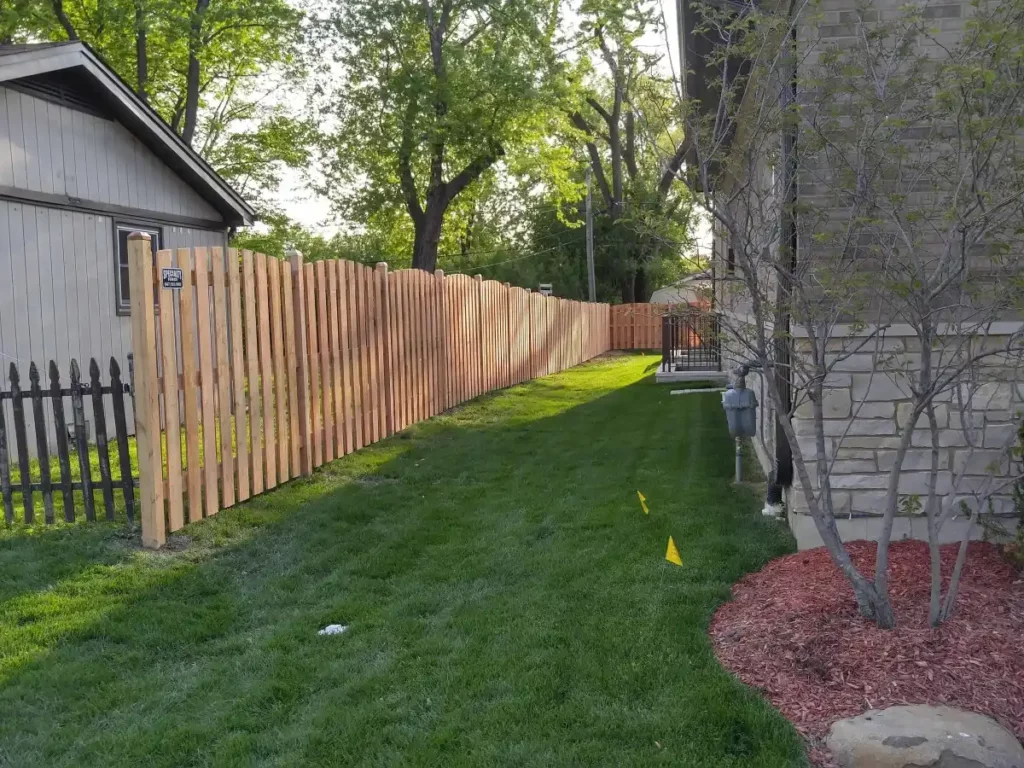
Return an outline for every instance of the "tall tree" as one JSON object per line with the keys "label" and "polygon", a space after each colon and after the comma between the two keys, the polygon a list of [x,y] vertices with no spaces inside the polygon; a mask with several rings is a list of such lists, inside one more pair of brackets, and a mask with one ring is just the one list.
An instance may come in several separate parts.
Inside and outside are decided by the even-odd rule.
{"label": "tall tree", "polygon": [[580,10],[583,18],[578,35],[579,48],[590,55],[582,60],[575,76],[577,86],[568,113],[586,154],[612,235],[610,244],[616,248],[622,302],[645,301],[648,296],[648,273],[667,246],[677,253],[679,249],[658,235],[666,220],[676,217],[688,222],[691,197],[681,185],[672,185],[683,161],[686,146],[678,120],[674,116],[671,86],[657,78],[658,56],[646,53],[638,45],[645,33],[659,31],[659,11],[646,0],[584,0]]}
{"label": "tall tree", "polygon": [[302,37],[302,15],[285,0],[23,0],[13,16],[0,15],[0,38],[11,40],[80,40],[89,44],[190,145],[194,147],[245,194],[258,199],[263,188],[252,183],[276,185],[279,164],[304,165],[312,133],[310,122],[295,119],[281,103],[285,90],[298,84],[303,69],[296,53]]}
{"label": "tall tree", "polygon": [[334,93],[333,110],[338,120],[325,188],[339,209],[355,220],[363,220],[395,205],[404,208],[413,225],[412,265],[425,270],[434,270],[446,217],[454,202],[501,160],[537,138],[547,109],[553,108],[557,69],[551,48],[557,24],[558,0],[419,0],[355,0],[340,4],[331,17],[341,52],[337,58],[345,73]]}

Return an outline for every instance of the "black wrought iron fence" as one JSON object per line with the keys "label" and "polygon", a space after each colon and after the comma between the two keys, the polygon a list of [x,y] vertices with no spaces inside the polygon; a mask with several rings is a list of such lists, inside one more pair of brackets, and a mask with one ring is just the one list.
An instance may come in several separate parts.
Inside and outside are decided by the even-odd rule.
{"label": "black wrought iron fence", "polygon": [[[45,524],[54,523],[59,512],[67,523],[75,521],[78,508],[89,522],[96,519],[96,493],[100,494],[106,518],[112,520],[121,508],[131,522],[135,517],[137,469],[133,460],[133,442],[129,437],[125,400],[131,389],[122,379],[119,364],[112,357],[109,368],[109,385],[102,384],[99,364],[92,358],[89,367],[89,382],[83,382],[77,360],[70,363],[70,387],[62,387],[57,366],[52,360],[48,365],[49,383],[43,384],[36,363],[29,364],[27,388],[23,386],[18,367],[12,362],[9,371],[10,390],[0,390],[0,492],[6,523],[14,524],[17,506],[22,509],[24,523],[31,524],[36,520],[36,495],[40,494]],[[111,440],[107,410],[108,400],[112,411],[113,435]],[[87,402],[90,406],[91,420],[86,419]],[[9,404],[11,425],[5,412]],[[69,399],[70,415],[64,408]]]}
{"label": "black wrought iron fence", "polygon": [[720,343],[721,329],[720,317],[717,313],[697,308],[670,311],[662,319],[662,361],[661,368],[662,372],[681,371],[721,371],[721,347]]}

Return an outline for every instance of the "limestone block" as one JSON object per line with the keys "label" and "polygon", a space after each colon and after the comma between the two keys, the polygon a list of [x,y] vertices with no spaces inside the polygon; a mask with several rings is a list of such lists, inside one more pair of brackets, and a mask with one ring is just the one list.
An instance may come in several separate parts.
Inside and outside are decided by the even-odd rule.
{"label": "limestone block", "polygon": [[863,459],[874,460],[876,456],[875,451],[866,449],[840,448],[837,454],[837,459]]}
{"label": "limestone block", "polygon": [[852,374],[852,394],[854,402],[865,401],[890,401],[907,399],[910,395],[910,391],[904,380],[899,375],[895,378],[889,374],[877,372],[873,374]]}
{"label": "limestone block", "polygon": [[864,402],[858,404],[854,411],[856,418],[875,418],[890,419],[894,417],[896,412],[896,404],[891,402]]}
{"label": "limestone block", "polygon": [[1009,469],[1009,460],[1006,452],[998,450],[974,449],[967,448],[956,451],[953,465],[955,474],[974,475],[999,475],[1006,474]]}
{"label": "limestone block", "polygon": [[1002,448],[1015,445],[1017,440],[1018,425],[1014,423],[1005,423],[1003,424],[990,424],[986,426],[984,433],[983,448]]}
{"label": "limestone block", "polygon": [[887,487],[888,480],[887,476],[875,473],[869,474],[838,475],[831,478],[831,484],[833,488],[839,489],[862,490],[879,490]]}
{"label": "limestone block", "polygon": [[[905,454],[902,466],[903,471],[926,471],[931,469],[931,450],[915,450],[911,449]],[[889,472],[895,464],[896,451],[879,451],[877,459],[879,471]],[[944,449],[939,452],[938,469],[947,469],[949,465],[949,451]]]}
{"label": "limestone block", "polygon": [[985,410],[998,410],[1005,411],[1010,408],[1013,388],[1009,382],[987,382],[978,386],[973,386],[965,384],[961,385],[961,397],[963,402],[970,400],[971,405],[974,409]]}
{"label": "limestone block", "polygon": [[836,460],[832,465],[832,476],[851,474],[872,473],[877,471],[877,463],[873,460]]}

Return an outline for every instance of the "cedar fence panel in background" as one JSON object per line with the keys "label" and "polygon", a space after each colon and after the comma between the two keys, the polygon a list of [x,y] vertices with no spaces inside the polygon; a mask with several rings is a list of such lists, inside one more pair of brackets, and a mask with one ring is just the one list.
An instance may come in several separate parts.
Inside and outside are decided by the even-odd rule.
{"label": "cedar fence panel in background", "polygon": [[[548,297],[478,277],[368,266],[346,261],[304,262],[298,253],[286,262],[232,249],[161,251],[153,258],[147,236],[130,238],[133,337],[136,360],[136,398],[144,545],[159,548],[169,533],[278,484],[484,393],[569,368],[609,350],[618,333],[608,306]],[[163,271],[176,265],[183,272],[181,283],[163,281]]]}
{"label": "cedar fence panel in background", "polygon": [[611,306],[611,333],[610,348],[619,350],[640,349],[661,349],[661,318],[669,311],[669,305],[659,304],[621,304]]}

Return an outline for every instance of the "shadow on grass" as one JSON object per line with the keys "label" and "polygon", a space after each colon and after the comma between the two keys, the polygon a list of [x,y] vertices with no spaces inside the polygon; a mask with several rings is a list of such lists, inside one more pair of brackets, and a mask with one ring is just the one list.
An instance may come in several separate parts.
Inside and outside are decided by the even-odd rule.
{"label": "shadow on grass", "polygon": [[[731,445],[716,409],[671,395],[643,376],[642,362],[611,360],[494,394],[322,468],[317,473],[184,530],[191,544],[181,553],[157,554],[130,549],[108,532],[83,532],[81,552],[60,537],[6,543],[5,562],[25,562],[55,540],[59,547],[30,578],[16,576],[0,609],[1,646],[14,649],[0,667],[0,765],[162,766],[279,764],[612,765],[793,765],[802,761],[799,739],[785,721],[718,667],[704,633],[711,613],[737,577],[793,546],[786,532],[758,515],[749,490],[730,487]],[[678,570],[662,560],[668,534],[679,544],[685,566]],[[352,626],[341,638],[318,638],[317,628],[339,622]],[[635,491],[646,494],[652,514],[641,514]]]}

